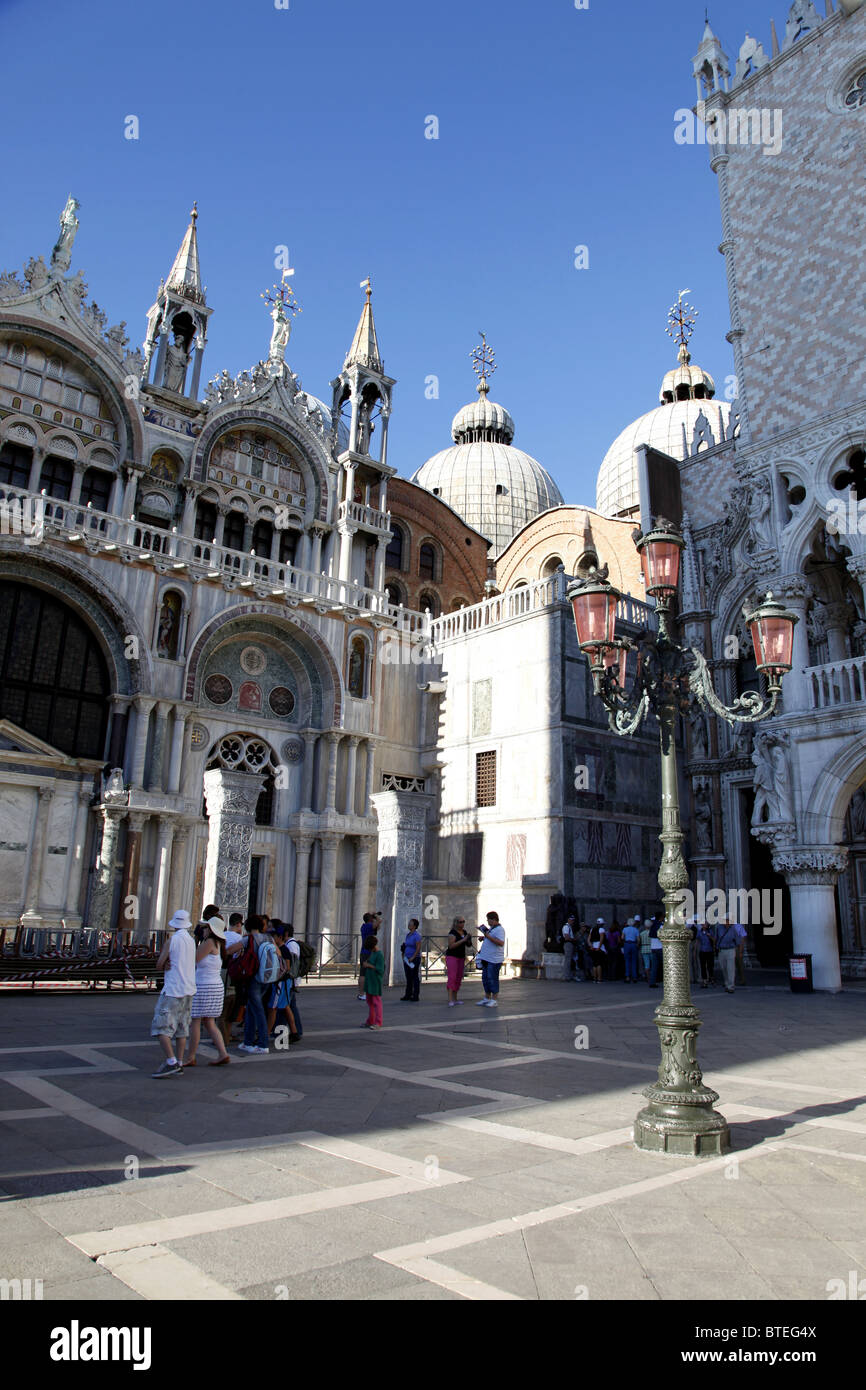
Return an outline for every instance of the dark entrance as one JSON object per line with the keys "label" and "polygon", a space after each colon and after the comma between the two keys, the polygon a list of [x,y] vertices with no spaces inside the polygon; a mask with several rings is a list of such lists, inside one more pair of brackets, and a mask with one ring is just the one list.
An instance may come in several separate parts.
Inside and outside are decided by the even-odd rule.
{"label": "dark entrance", "polygon": [[256,914],[259,910],[259,902],[260,886],[263,876],[262,868],[264,861],[264,856],[253,856],[251,859],[249,892],[247,910],[249,915]]}
{"label": "dark entrance", "polygon": [[[770,847],[764,844],[747,832],[749,844],[749,866],[750,888],[774,892],[780,889],[782,896],[782,931],[777,935],[766,935],[759,924],[750,928],[750,942],[761,966],[767,968],[786,966],[788,957],[793,949],[790,896],[784,877],[773,869]],[[755,798],[753,789],[744,789],[740,791],[742,813],[746,827],[750,827]]]}

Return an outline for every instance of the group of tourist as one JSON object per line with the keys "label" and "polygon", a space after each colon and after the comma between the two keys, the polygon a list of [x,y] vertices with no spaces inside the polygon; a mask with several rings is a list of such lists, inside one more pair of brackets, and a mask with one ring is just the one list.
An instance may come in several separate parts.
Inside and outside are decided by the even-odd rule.
{"label": "group of tourist", "polygon": [[[263,915],[232,913],[226,924],[217,905],[208,905],[194,931],[189,912],[180,909],[171,917],[156,969],[164,971],[164,983],[153,1018],[151,1036],[159,1039],[164,1059],[153,1077],[162,1079],[196,1066],[202,1026],[218,1053],[208,1066],[228,1065],[232,1030],[243,1022],[243,1039],[237,1050],[250,1055],[268,1054],[278,1015],[286,1022],[289,1046],[299,1043],[303,1032],[298,1005],[298,982],[308,972],[314,953],[307,943],[295,941],[292,925]],[[368,911],[362,921],[358,998],[367,1002],[368,1015],[363,1027],[376,1030],[383,1027],[382,997],[385,974],[385,957],[378,943],[382,913]],[[480,926],[476,958],[482,969],[483,996],[478,1005],[497,1008],[500,971],[505,958],[505,933],[496,911],[487,913],[487,924]],[[464,917],[454,917],[446,949],[447,1007],[456,1007],[472,939]],[[418,919],[411,918],[401,949],[406,984],[402,1002],[419,1002],[423,942]]]}
{"label": "group of tourist", "polygon": [[162,1079],[196,1066],[202,1025],[218,1055],[207,1064],[220,1067],[229,1063],[233,1028],[244,1028],[238,1051],[253,1055],[270,1053],[269,1038],[275,1035],[277,1016],[282,1015],[290,1046],[300,1042],[302,1030],[297,994],[298,982],[309,965],[307,944],[295,941],[292,925],[263,915],[231,913],[226,924],[215,904],[206,907],[195,930],[188,910],[177,910],[167,925],[166,938],[157,962],[157,970],[164,970],[163,990],[158,999],[150,1033],[160,1041],[164,1060],[153,1076]]}
{"label": "group of tourist", "polygon": [[[568,981],[612,982],[622,980],[628,983],[645,981],[650,988],[658,988],[662,972],[663,944],[658,934],[665,918],[659,914],[642,922],[639,916],[630,917],[622,929],[616,920],[608,927],[600,916],[594,926],[579,925],[574,913],[567,919],[560,932],[563,955],[562,980]],[[689,923],[691,980],[706,989],[715,983],[715,965],[719,965],[727,993],[734,993],[735,975],[745,985],[744,956],[747,933],[743,925],[727,921],[717,927],[702,923],[695,916]]]}

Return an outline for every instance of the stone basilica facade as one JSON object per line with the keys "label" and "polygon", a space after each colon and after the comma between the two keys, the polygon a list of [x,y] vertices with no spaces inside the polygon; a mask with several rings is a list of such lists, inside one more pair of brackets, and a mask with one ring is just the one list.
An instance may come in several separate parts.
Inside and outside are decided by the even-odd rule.
{"label": "stone basilica facade", "polygon": [[565,601],[567,578],[604,565],[623,594],[618,627],[625,636],[652,622],[630,531],[651,504],[647,451],[674,470],[687,542],[682,605],[688,640],[705,653],[723,698],[757,685],[740,614],[744,601],[771,588],[798,611],[794,670],[785,680],[783,714],[756,734],[699,718],[684,732],[684,801],[692,874],[709,887],[781,887],[788,915],[777,943],[752,935],[751,950],[769,964],[793,946],[813,952],[816,984],[837,988],[840,968],[866,974],[864,535],[828,526],[831,504],[866,500],[863,323],[847,310],[862,285],[859,208],[847,188],[866,146],[866,8],[856,0],[823,17],[799,0],[771,54],[747,39],[734,73],[709,25],[695,63],[703,119],[732,106],[782,108],[786,132],[779,155],[728,141],[709,150],[720,185],[737,394],[729,405],[685,350],[662,384],[658,406],[620,434],[601,465],[596,508],[566,504],[547,470],[515,444],[515,420],[490,397],[491,357],[480,352],[478,398],[455,415],[451,445],[402,479],[387,454],[394,381],[384,371],[368,284],[358,326],[326,402],[306,392],[287,362],[293,303],[283,288],[271,297],[273,330],[266,357],[236,377],[203,378],[210,308],[201,282],[196,211],[148,316],[143,351],[129,351],[125,324],[109,326],[72,262],[80,209],[70,198],[52,254],[0,279],[0,924],[93,926],[144,939],[178,906],[267,911],[291,920],[328,958],[349,958],[363,910],[384,909],[393,970],[408,915],[440,937],[457,911],[477,920],[494,906],[508,926],[510,956],[540,952],[549,896],[564,891],[584,917],[645,914],[658,905],[658,748],[652,729],[626,741],[610,733]]}

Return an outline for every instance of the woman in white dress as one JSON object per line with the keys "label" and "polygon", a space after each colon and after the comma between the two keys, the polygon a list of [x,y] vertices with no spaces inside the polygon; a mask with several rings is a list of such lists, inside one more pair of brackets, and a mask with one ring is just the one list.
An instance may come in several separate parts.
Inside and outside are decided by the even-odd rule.
{"label": "woman in white dress", "polygon": [[224,988],[221,975],[222,951],[226,930],[223,919],[212,916],[209,921],[200,923],[196,931],[197,946],[196,955],[196,990],[191,1009],[189,1056],[185,1062],[185,1067],[195,1066],[202,1021],[219,1057],[208,1064],[214,1066],[227,1064],[230,1060],[223,1037],[215,1021],[222,1016],[224,1000]]}

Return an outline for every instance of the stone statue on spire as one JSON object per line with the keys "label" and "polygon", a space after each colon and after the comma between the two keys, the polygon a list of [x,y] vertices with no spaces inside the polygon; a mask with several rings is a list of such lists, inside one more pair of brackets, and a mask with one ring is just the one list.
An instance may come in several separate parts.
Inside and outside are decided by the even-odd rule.
{"label": "stone statue on spire", "polygon": [[81,204],[70,194],[60,218],[60,235],[53,249],[51,259],[51,271],[63,274],[70,269],[71,262],[72,247],[79,226],[79,222],[76,213]]}
{"label": "stone statue on spire", "polygon": [[275,285],[272,292],[263,293],[262,298],[272,306],[271,315],[274,324],[269,349],[268,362],[281,365],[285,360],[285,352],[291,335],[291,319],[289,315],[293,316],[302,311],[294,297],[292,286],[286,283],[287,277],[295,272],[287,268],[282,274],[280,286]]}

